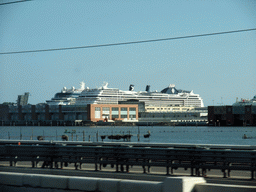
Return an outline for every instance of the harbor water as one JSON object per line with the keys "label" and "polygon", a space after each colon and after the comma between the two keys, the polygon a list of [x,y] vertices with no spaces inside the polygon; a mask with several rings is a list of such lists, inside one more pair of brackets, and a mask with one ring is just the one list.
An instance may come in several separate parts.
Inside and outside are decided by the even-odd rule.
{"label": "harbor water", "polygon": [[[70,141],[89,141],[93,142],[102,141],[101,136],[106,135],[104,142],[123,142],[123,139],[118,140],[112,139],[108,139],[108,135],[124,135],[128,134],[132,135],[130,142],[151,143],[169,143],[192,144],[215,144],[238,145],[256,145],[256,127],[228,127],[188,126],[112,126],[93,126],[89,127],[81,126],[65,126],[61,127],[47,126],[36,127],[26,126],[2,126],[0,129],[0,139],[23,140],[37,140],[37,136],[43,136],[44,140],[62,141],[61,135],[67,135]],[[143,136],[150,133],[150,137],[146,138]],[[246,134],[247,139],[242,138]]]}

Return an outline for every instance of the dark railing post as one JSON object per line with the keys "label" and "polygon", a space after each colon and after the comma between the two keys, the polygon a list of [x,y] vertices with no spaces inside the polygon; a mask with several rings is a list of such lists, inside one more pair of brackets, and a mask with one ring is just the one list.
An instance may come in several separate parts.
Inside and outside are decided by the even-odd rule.
{"label": "dark railing post", "polygon": [[[122,163],[120,166],[121,172],[124,172],[124,165]],[[123,160],[122,161],[123,163]]]}
{"label": "dark railing post", "polygon": [[193,176],[194,174],[194,164],[193,160],[191,160],[190,165],[191,172],[190,176]]}
{"label": "dark railing post", "polygon": [[[118,168],[119,164],[119,150],[117,149],[115,149],[114,155],[116,163],[116,172],[119,172],[119,166]],[[113,134],[112,133],[112,135],[113,135]]]}
{"label": "dark railing post", "polygon": [[58,169],[58,163],[59,162],[55,161],[55,168]]}
{"label": "dark railing post", "polygon": [[128,173],[129,172],[129,168],[128,159],[126,159],[126,172]]}
{"label": "dark railing post", "polygon": [[228,170],[228,177],[230,177],[230,174],[231,170],[229,168]]}
{"label": "dark railing post", "polygon": [[171,174],[175,173],[173,171],[173,160],[171,160]]}
{"label": "dark railing post", "polygon": [[94,152],[95,156],[94,154],[95,158],[95,171],[98,171],[98,154],[96,150],[97,149],[93,149],[95,150],[95,154]]}
{"label": "dark railing post", "polygon": [[226,174],[226,170],[224,169],[222,170],[223,174],[223,178],[227,178]]}
{"label": "dark railing post", "polygon": [[169,160],[167,160],[166,173],[166,175],[170,175],[169,172]]}
{"label": "dark railing post", "polygon": [[119,170],[118,165],[118,161],[119,161],[117,156],[116,161],[116,172],[120,171]]}
{"label": "dark railing post", "polygon": [[224,168],[222,170],[223,174],[223,178],[227,178],[226,171],[226,167],[225,169],[226,163],[227,162],[223,162],[223,166]]}
{"label": "dark railing post", "polygon": [[200,177],[200,170],[198,166],[198,163],[197,166],[195,170],[196,174],[196,176]]}
{"label": "dark railing post", "polygon": [[254,163],[251,163],[251,180],[255,179],[254,178]]}
{"label": "dark railing post", "polygon": [[208,176],[206,174],[206,169],[204,168],[202,168],[202,176],[204,177]]}
{"label": "dark railing post", "polygon": [[54,155],[53,147],[50,148],[52,148],[52,152],[50,160],[50,169],[53,169],[53,165],[54,161],[53,163],[54,159],[53,155]]}
{"label": "dark railing post", "polygon": [[[99,162],[99,170],[102,170],[102,162],[103,158],[101,156],[98,158]],[[102,155],[102,154],[101,153],[101,155]]]}
{"label": "dark railing post", "polygon": [[98,171],[97,158],[96,156],[95,159],[95,171]]}
{"label": "dark railing post", "polygon": [[143,164],[142,169],[143,167],[143,171],[144,175],[146,173],[146,169],[145,162],[146,164],[145,155],[143,155]]}
{"label": "dark railing post", "polygon": [[[148,173],[150,173],[150,165],[148,165]],[[148,159],[148,164],[152,162],[150,161],[152,160]]]}

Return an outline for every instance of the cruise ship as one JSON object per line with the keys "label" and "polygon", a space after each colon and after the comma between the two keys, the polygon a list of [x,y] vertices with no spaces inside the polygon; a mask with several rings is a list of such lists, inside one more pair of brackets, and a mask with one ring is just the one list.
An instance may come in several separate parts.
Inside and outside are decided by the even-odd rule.
{"label": "cruise ship", "polygon": [[240,106],[251,105],[256,106],[256,94],[252,99],[248,100],[250,99],[241,99],[239,102],[238,100],[232,105],[235,106]]}
{"label": "cruise ship", "polygon": [[130,100],[135,101],[145,102],[145,106],[168,106],[172,107],[176,106],[185,107],[204,107],[203,100],[198,94],[193,93],[193,91],[187,91],[179,89],[176,89],[174,84],[171,84],[160,92],[155,91],[151,92],[148,84],[145,91],[137,91],[139,92],[134,91],[134,85],[130,85],[127,91],[120,90],[117,88],[109,88],[107,82],[105,82],[102,87],[98,88],[90,89],[88,87],[83,90],[81,94],[77,97],[75,101],[75,105],[99,104],[118,104],[119,101],[126,101]]}
{"label": "cruise ship", "polygon": [[52,99],[51,100],[47,100],[46,103],[49,105],[70,105],[74,104],[76,98],[80,95],[83,90],[85,90],[85,83],[83,82],[81,82],[80,85],[81,86],[80,89],[76,89],[75,87],[71,87],[71,89],[67,89],[65,86],[61,91],[61,92],[56,93]]}

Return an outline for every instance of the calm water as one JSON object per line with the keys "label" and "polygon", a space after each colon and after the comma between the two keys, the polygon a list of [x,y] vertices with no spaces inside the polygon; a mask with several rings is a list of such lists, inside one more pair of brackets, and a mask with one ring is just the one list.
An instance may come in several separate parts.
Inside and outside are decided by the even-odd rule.
{"label": "calm water", "polygon": [[[72,131],[73,133],[73,140],[76,141],[76,140],[81,141],[83,140],[83,131],[85,136],[85,141],[89,141],[89,135],[92,141],[97,141],[96,137],[97,131],[99,136],[98,140],[101,141],[100,135],[123,134],[132,134],[131,142],[138,142],[137,134],[140,133],[140,142],[151,143],[180,143],[203,144],[220,144],[243,145],[256,145],[256,127],[206,127],[208,126],[200,127],[170,126],[142,126],[138,127],[136,126],[132,127],[130,126],[126,127],[122,126],[110,127],[103,126],[83,127],[68,127],[70,126],[62,127],[31,127],[21,126],[23,127],[16,126],[12,127],[8,126],[0,127],[0,139],[20,139],[21,135],[23,140],[30,140],[33,135],[33,140],[37,140],[37,136],[45,136],[45,140],[61,140],[61,135],[65,134],[69,136],[69,140],[72,140]],[[150,138],[144,138],[144,134],[147,134],[148,131],[152,132]],[[253,137],[250,139],[242,139],[242,137],[245,133],[249,137]],[[106,139],[103,140],[110,142],[113,141],[106,138]],[[119,142],[124,140],[118,140],[113,140],[115,142]]]}

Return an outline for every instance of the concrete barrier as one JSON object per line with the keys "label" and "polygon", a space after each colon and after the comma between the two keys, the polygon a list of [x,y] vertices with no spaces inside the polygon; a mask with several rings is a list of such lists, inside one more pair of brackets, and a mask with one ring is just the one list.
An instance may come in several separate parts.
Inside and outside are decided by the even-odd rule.
{"label": "concrete barrier", "polygon": [[69,189],[75,190],[92,191],[96,191],[97,187],[97,184],[100,179],[99,178],[87,177],[69,177],[69,183],[68,185]]}
{"label": "concrete barrier", "polygon": [[[67,190],[57,189],[41,188],[36,188],[24,187],[10,186],[4,185],[6,186],[0,186],[0,192],[66,192],[68,191]],[[70,190],[67,192],[82,192],[83,191],[70,191]]]}
{"label": "concrete barrier", "polygon": [[201,177],[168,177],[164,180],[163,191],[165,192],[169,191],[174,192],[189,192],[193,191],[193,190],[197,184],[204,183],[206,183],[205,179]]}
{"label": "concrete barrier", "polygon": [[[67,176],[48,175],[47,176],[41,175],[41,186],[39,187],[46,188],[63,189],[68,189],[68,185],[69,177]],[[23,175],[23,177],[27,177],[27,175]]]}
{"label": "concrete barrier", "polygon": [[12,173],[4,172],[0,172],[0,184],[5,185],[21,186],[23,186],[23,178],[22,180],[23,174],[21,173]]}
{"label": "concrete barrier", "polygon": [[41,185],[41,181],[42,175],[36,174],[27,174],[27,175],[22,177],[23,185],[25,186],[36,187],[40,187]]}
{"label": "concrete barrier", "polygon": [[118,191],[120,188],[120,183],[121,179],[100,179],[98,184],[99,190],[99,191],[104,192],[109,192]]}
{"label": "concrete barrier", "polygon": [[195,188],[196,192],[214,192],[218,191],[233,192],[255,192],[256,190],[256,186],[252,186],[236,185],[217,184],[209,184],[205,183],[203,184],[199,184],[195,186]]}
{"label": "concrete barrier", "polygon": [[[0,183],[2,191],[15,191],[14,188],[18,188],[18,191],[26,191],[26,187],[29,192],[34,188],[39,188],[41,192],[45,190],[42,189],[47,189],[49,191],[57,191],[55,190],[62,191],[68,190],[75,191],[91,191],[112,192],[134,192],[138,191],[143,192],[148,192],[152,191],[157,192],[162,192],[162,182],[137,181],[135,180],[110,179],[97,178],[91,177],[85,177],[63,176],[52,175],[34,174],[16,173],[4,172],[0,172]],[[64,190],[57,190],[62,189]]]}
{"label": "concrete barrier", "polygon": [[17,192],[15,191],[24,192],[30,192],[34,191],[43,192],[74,192],[89,191],[112,192],[151,192],[191,192],[195,191],[200,192],[213,192],[217,191],[236,192],[247,192],[256,191],[256,186],[252,186],[212,184],[207,184],[204,178],[200,177],[170,177],[166,178],[163,182],[143,181],[130,180],[116,179],[107,179],[91,177],[58,176],[56,175],[32,174],[3,172],[0,172],[0,192]]}
{"label": "concrete barrier", "polygon": [[120,183],[120,192],[161,192],[162,190],[162,182],[158,182],[144,181],[124,180],[123,179]]}

